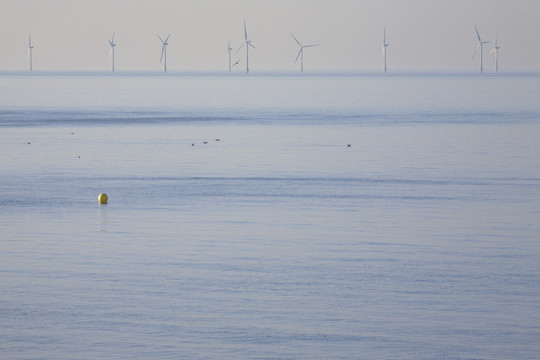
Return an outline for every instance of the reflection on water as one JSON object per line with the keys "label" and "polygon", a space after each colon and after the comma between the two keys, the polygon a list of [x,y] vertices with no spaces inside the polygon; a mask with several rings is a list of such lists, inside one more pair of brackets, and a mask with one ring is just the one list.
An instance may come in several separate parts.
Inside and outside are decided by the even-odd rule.
{"label": "reflection on water", "polygon": [[107,209],[108,205],[106,204],[99,204],[98,213],[98,230],[101,231],[107,231],[108,229]]}

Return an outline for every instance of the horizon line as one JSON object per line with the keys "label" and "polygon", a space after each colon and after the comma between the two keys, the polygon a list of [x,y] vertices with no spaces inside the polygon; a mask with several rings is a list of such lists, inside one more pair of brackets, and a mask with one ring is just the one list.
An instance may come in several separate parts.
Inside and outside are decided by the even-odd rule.
{"label": "horizon line", "polygon": [[386,73],[378,69],[344,69],[340,70],[332,69],[312,69],[308,71],[300,72],[298,70],[286,69],[275,69],[253,70],[248,74],[240,71],[236,72],[230,72],[227,70],[169,70],[165,73],[161,70],[117,70],[113,72],[109,70],[90,70],[86,69],[60,70],[34,70],[30,72],[27,70],[0,70],[0,76],[27,76],[31,77],[48,76],[85,76],[108,77],[137,76],[154,76],[165,77],[170,76],[174,77],[185,76],[219,76],[224,77],[277,76],[305,77],[316,76],[346,76],[369,77],[378,76],[382,77],[403,76],[420,75],[429,76],[472,76],[476,75],[480,77],[493,76],[540,76],[540,69],[515,69],[499,70],[499,72],[489,70],[481,73],[474,69],[448,69],[399,69],[390,71]]}

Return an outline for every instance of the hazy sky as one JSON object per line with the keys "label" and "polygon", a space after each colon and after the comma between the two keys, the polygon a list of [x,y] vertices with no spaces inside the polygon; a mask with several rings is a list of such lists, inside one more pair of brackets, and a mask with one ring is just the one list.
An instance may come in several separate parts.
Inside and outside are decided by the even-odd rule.
{"label": "hazy sky", "polygon": [[[482,37],[493,42],[485,47],[484,66],[488,72],[494,68],[494,56],[489,54],[498,31],[501,69],[540,69],[540,0],[0,0],[0,70],[27,70],[28,32],[32,33],[35,70],[108,70],[110,66],[108,39],[116,32],[116,70],[159,70],[161,46],[157,34],[164,36],[171,33],[168,50],[168,66],[169,70],[217,70],[227,68],[227,41],[236,49],[243,41],[243,20],[247,21],[248,35],[257,49],[250,53],[250,66],[253,71],[296,69],[300,66],[294,62],[299,48],[291,36],[291,31],[303,43],[320,43],[319,47],[305,49],[304,65],[307,70],[369,70],[382,68],[382,47],[383,27],[387,26],[388,69],[476,69],[480,59],[471,60],[477,44],[474,28],[476,23]],[[244,67],[245,51],[236,56]]]}

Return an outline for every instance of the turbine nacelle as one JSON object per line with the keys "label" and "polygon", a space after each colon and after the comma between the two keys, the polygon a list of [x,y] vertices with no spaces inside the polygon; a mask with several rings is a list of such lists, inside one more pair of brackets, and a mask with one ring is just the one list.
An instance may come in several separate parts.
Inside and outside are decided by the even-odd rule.
{"label": "turbine nacelle", "polygon": [[108,42],[112,48],[113,47],[117,45],[114,43],[114,39],[115,35],[114,32],[111,40],[108,40]]}
{"label": "turbine nacelle", "polygon": [[171,34],[169,34],[164,41],[159,34],[158,36],[157,34],[157,36],[160,40],[162,42],[163,46],[167,46],[168,44],[168,39],[170,38]]}

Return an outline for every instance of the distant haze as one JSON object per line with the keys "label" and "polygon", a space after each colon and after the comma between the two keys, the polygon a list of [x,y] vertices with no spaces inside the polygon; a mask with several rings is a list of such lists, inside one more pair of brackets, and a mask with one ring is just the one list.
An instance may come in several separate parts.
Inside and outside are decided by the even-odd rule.
{"label": "distant haze", "polygon": [[[32,33],[34,70],[79,70],[108,71],[111,66],[108,41],[115,32],[115,63],[117,71],[160,70],[161,43],[156,35],[166,36],[171,33],[167,50],[167,67],[172,71],[195,70],[227,70],[227,42],[236,50],[244,40],[243,20],[247,23],[248,35],[256,49],[250,52],[250,69],[255,72],[259,70],[298,70],[300,65],[294,62],[299,47],[290,34],[294,33],[300,42],[321,45],[306,50],[304,56],[304,70],[377,70],[383,67],[382,52],[383,30],[387,26],[388,70],[427,69],[451,69],[474,70],[479,67],[479,58],[471,59],[478,44],[474,28],[476,24],[483,40],[492,41],[484,49],[484,71],[494,71],[494,57],[491,53],[497,31],[500,47],[500,71],[539,69],[540,65],[540,0],[263,0],[91,0],[0,0],[0,70],[28,70],[28,33]],[[245,68],[245,51],[241,50],[233,59],[240,60],[234,71]]]}

